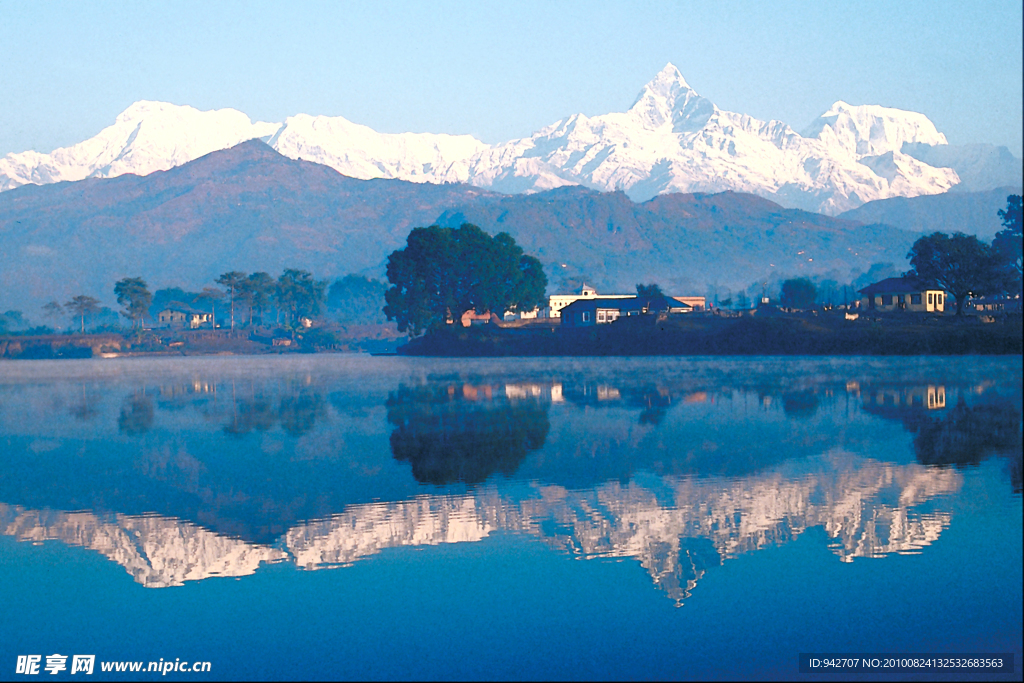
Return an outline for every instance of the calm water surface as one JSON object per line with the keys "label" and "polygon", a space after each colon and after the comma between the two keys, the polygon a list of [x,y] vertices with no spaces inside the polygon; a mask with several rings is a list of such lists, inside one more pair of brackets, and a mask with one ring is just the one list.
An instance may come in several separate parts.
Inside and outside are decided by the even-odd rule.
{"label": "calm water surface", "polygon": [[[0,371],[0,679],[14,679],[18,655],[96,654],[96,678],[129,678],[99,671],[101,661],[210,661],[212,679],[342,678],[812,678],[797,671],[799,652],[1014,653],[1016,672],[1003,678],[1020,680],[1022,643],[1021,358],[622,359],[432,360],[320,354],[316,356],[1,362]],[[166,677],[199,681],[204,675],[171,673]]]}

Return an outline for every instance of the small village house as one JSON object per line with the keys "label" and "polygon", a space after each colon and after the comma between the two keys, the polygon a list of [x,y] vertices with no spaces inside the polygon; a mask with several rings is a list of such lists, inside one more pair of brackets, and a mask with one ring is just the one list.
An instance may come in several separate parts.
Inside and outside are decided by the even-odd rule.
{"label": "small village house", "polygon": [[501,322],[499,318],[494,314],[488,311],[479,313],[474,310],[468,310],[461,315],[459,321],[463,327],[469,327],[475,325],[480,325]]}
{"label": "small village house", "polygon": [[904,311],[941,313],[945,311],[946,292],[936,286],[911,277],[886,278],[860,290],[862,311],[895,312]]}
{"label": "small village house", "polygon": [[668,313],[677,314],[693,312],[693,306],[671,297],[661,297],[656,300],[642,299],[633,296],[628,298],[615,298],[607,297],[580,299],[562,308],[561,323],[562,327],[583,327],[611,323],[621,317],[637,316],[647,314]]}
{"label": "small village house", "polygon": [[[562,309],[575,302],[581,300],[592,300],[598,298],[599,296],[594,288],[584,284],[581,289],[579,294],[557,294],[549,296],[548,318],[560,318]],[[603,299],[622,299],[635,298],[635,294],[629,295],[605,295],[600,297]]]}
{"label": "small village house", "polygon": [[[607,302],[613,302],[617,300],[628,300],[637,298],[637,294],[623,294],[599,295],[594,288],[584,284],[581,289],[579,294],[560,294],[550,295],[547,316],[551,318],[560,318],[564,309],[571,304],[581,301],[601,300]],[[703,311],[706,307],[706,300],[704,296],[665,297],[670,300],[670,312],[676,313],[681,312]],[[604,313],[603,319],[598,322],[610,322],[618,316],[612,312],[617,308],[612,304],[600,306]],[[624,306],[623,310],[637,310],[637,306]],[[601,317],[596,306],[594,308],[595,315]]]}
{"label": "small village house", "polygon": [[212,324],[212,313],[201,311],[184,304],[172,303],[158,313],[158,322],[159,326],[175,328],[176,327],[195,329],[205,325]]}
{"label": "small village house", "polygon": [[672,298],[681,303],[690,306],[692,311],[697,312],[706,310],[706,297],[702,296],[674,296]]}

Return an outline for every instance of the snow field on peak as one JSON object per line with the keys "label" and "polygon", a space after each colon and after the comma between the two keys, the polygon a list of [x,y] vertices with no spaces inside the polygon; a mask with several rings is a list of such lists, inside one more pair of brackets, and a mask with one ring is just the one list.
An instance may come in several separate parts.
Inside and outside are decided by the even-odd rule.
{"label": "snow field on peak", "polygon": [[[759,194],[799,208],[835,214],[876,198],[941,193],[960,182],[953,170],[933,168],[899,152],[904,142],[947,143],[925,115],[872,105],[855,107],[839,101],[802,136],[780,121],[765,122],[746,115],[720,110],[690,87],[671,63],[643,88],[629,111],[592,117],[576,115],[527,137],[484,151],[468,162],[467,182],[502,192],[539,191],[560,183],[578,183],[601,191],[624,190],[634,201],[643,201],[665,192],[717,192],[729,190]],[[528,168],[521,163],[522,158],[532,159]]]}
{"label": "snow field on peak", "polygon": [[835,214],[875,199],[943,193],[961,181],[953,169],[933,167],[900,151],[905,143],[948,144],[944,135],[922,114],[873,105],[853,106],[839,100],[800,134],[781,121],[761,121],[747,115],[721,110],[691,88],[675,65],[667,64],[641,91],[628,111],[590,117],[580,114],[567,117],[526,137],[490,147],[469,135],[416,133],[384,134],[341,117],[295,115],[280,123],[253,122],[237,109],[199,111],[191,107],[148,101],[135,102],[94,138],[47,154],[24,152],[0,158],[0,191],[34,184],[164,170],[253,138],[261,138],[282,155],[330,166],[342,174],[359,179],[390,178],[419,182],[463,182],[506,193],[534,192],[574,184],[604,191],[621,190],[638,202],[666,192],[751,192],[798,208]]}
{"label": "snow field on peak", "polygon": [[289,117],[268,143],[277,151],[290,158],[316,162],[333,168],[344,175],[361,179],[392,178],[421,182],[437,182],[438,175],[454,163],[466,159],[487,148],[485,144],[469,135],[426,134],[422,133],[381,134],[366,126],[353,123],[341,117],[310,116],[305,114]]}
{"label": "snow field on peak", "polygon": [[178,106],[165,103],[142,101],[134,104],[117,117],[115,123],[86,141],[45,154],[30,152],[10,154],[0,160],[0,191],[26,184],[42,184],[96,177],[112,177],[130,173],[144,175],[181,165],[211,152],[230,147],[250,139],[268,137],[277,130],[278,124],[253,122],[242,112],[230,109],[203,112],[187,106]]}

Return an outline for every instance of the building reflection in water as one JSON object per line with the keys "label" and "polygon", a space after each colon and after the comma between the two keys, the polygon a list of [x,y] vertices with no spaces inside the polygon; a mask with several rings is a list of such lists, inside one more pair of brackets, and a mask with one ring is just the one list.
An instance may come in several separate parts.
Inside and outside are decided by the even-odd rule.
{"label": "building reflection in water", "polygon": [[[1006,459],[1014,492],[1022,492],[1022,415],[1020,405],[1001,396],[986,396],[983,385],[954,391],[955,397],[947,406],[947,389],[940,384],[909,387],[868,387],[861,391],[864,412],[899,421],[914,435],[913,445],[917,461],[926,465],[962,467],[976,465],[988,458],[997,455]],[[973,405],[968,405],[967,396],[972,395]]]}

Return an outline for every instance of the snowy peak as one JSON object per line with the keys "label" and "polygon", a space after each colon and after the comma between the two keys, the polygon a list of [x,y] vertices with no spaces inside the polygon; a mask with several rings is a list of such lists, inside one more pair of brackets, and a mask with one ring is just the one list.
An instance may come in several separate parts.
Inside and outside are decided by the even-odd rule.
{"label": "snowy peak", "polygon": [[851,105],[839,100],[832,107],[812,123],[803,133],[804,137],[814,138],[837,145],[851,154],[859,156],[869,155],[874,156],[900,151],[904,143],[923,143],[933,145],[947,145],[946,137],[936,129],[933,123],[923,114],[875,105]]}
{"label": "snowy peak", "polygon": [[681,93],[686,94],[692,93],[696,94],[686,81],[682,74],[675,65],[668,63],[652,80],[645,85],[638,95],[634,103],[634,107],[644,101],[660,101],[665,103],[669,108],[673,108],[676,99]]}
{"label": "snowy peak", "polygon": [[691,88],[679,70],[669,62],[641,91],[629,111],[645,129],[656,130],[671,123],[673,133],[693,132],[703,127],[715,111],[714,105]]}
{"label": "snowy peak", "polygon": [[89,140],[45,154],[30,152],[8,155],[0,160],[0,191],[28,184],[42,184],[96,177],[112,177],[130,173],[144,175],[178,166],[217,150],[224,149],[253,138],[267,138],[277,130],[278,124],[253,122],[243,113],[233,109],[201,111],[189,106],[181,106],[162,102],[140,101],[130,106],[117,117],[114,123]]}
{"label": "snowy peak", "polygon": [[[799,135],[786,124],[722,110],[692,88],[675,65],[669,63],[642,88],[629,110],[588,117],[582,114],[566,117],[527,136],[491,147],[469,135],[414,133],[386,134],[340,117],[295,115],[280,123],[254,122],[237,110],[200,111],[191,107],[151,101],[138,101],[120,114],[114,124],[84,142],[43,155],[32,151],[0,157],[0,192],[27,184],[42,184],[132,173],[143,175],[181,165],[206,154],[258,137],[286,157],[323,164],[356,179],[380,178],[432,183],[463,182],[505,193],[535,192],[571,184],[603,191],[622,190],[634,201],[644,201],[662,193],[739,191],[760,195],[789,207],[836,214],[872,200],[943,193],[958,184],[987,183],[987,165],[929,163],[945,155],[946,138],[924,114],[874,105],[855,106],[839,100]],[[928,147],[928,156],[910,151]],[[973,176],[959,177],[960,169]]]}
{"label": "snowy peak", "polygon": [[453,135],[416,133],[384,134],[341,117],[312,116],[301,114],[288,118],[268,143],[284,156],[327,165],[345,175],[361,179],[394,178],[418,182],[437,181],[439,174],[455,163],[460,162],[487,148],[485,144],[469,135]]}

